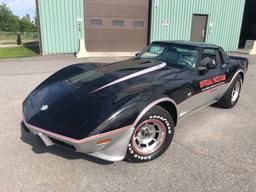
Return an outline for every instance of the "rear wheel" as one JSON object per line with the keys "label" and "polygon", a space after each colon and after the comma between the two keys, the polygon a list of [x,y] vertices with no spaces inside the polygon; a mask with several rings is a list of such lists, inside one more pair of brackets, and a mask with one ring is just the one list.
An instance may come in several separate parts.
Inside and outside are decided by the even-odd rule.
{"label": "rear wheel", "polygon": [[217,104],[222,107],[229,108],[231,108],[235,106],[239,99],[242,85],[242,79],[241,75],[238,75],[225,94]]}
{"label": "rear wheel", "polygon": [[133,162],[143,162],[155,159],[165,152],[172,140],[174,133],[174,127],[175,127],[173,119],[169,113],[166,110],[159,106],[155,106],[155,107],[145,114],[136,126],[128,146],[128,148],[126,156],[126,160]]}

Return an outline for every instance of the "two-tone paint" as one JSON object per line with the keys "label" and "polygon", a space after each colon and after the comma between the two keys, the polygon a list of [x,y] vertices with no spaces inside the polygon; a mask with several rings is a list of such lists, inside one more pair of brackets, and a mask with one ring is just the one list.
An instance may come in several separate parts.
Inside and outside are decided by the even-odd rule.
{"label": "two-tone paint", "polygon": [[[201,52],[204,47],[218,49],[222,55],[224,63],[216,68],[202,72],[198,69],[182,68],[176,67],[160,61],[134,58],[129,60],[106,65],[104,64],[78,64],[69,66],[57,72],[40,84],[25,100],[23,104],[23,111],[24,115],[23,124],[26,129],[35,134],[39,135],[45,144],[49,145],[65,143],[77,151],[89,154],[105,160],[113,161],[122,160],[125,156],[128,144],[135,127],[146,112],[156,105],[160,105],[170,112],[174,120],[176,125],[181,118],[202,107],[216,102],[223,96],[235,77],[240,73],[243,78],[248,66],[248,62],[242,58],[228,57],[220,47],[212,45],[200,44],[184,42],[160,42],[188,46],[194,46]],[[208,84],[201,81],[209,80]],[[109,142],[100,143],[102,140],[105,140]]]}

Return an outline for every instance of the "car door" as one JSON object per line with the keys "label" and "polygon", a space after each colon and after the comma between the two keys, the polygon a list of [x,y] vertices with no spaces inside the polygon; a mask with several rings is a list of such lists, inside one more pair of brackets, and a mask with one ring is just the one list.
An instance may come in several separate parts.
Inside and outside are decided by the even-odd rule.
{"label": "car door", "polygon": [[191,85],[192,90],[191,91],[192,94],[187,96],[189,97],[177,107],[179,107],[179,117],[183,117],[195,110],[203,106],[208,104],[208,105],[213,103],[217,101],[218,96],[220,95],[219,86],[223,83],[225,83],[226,76],[221,74],[221,63],[220,59],[218,55],[218,49],[210,48],[206,48],[201,50],[201,56],[198,63],[197,75],[196,75],[195,80]]}
{"label": "car door", "polygon": [[210,48],[204,48],[201,55],[201,59],[199,62],[197,81],[197,83],[195,93],[196,101],[195,105],[198,107],[215,102],[216,102],[221,92],[220,90],[223,84],[225,84],[226,78],[226,77],[225,73],[222,73],[222,69],[221,68],[223,63],[220,56],[219,51],[218,49]]}
{"label": "car door", "polygon": [[216,94],[217,92],[217,97],[215,97],[219,100],[225,93],[228,88],[229,84],[227,83],[227,79],[229,79],[230,74],[231,76],[230,69],[229,70],[230,66],[228,63],[229,60],[228,60],[227,56],[224,51],[224,50],[220,48],[217,52],[217,56],[220,70],[220,76],[222,76],[224,80],[220,82],[220,86],[219,84]]}

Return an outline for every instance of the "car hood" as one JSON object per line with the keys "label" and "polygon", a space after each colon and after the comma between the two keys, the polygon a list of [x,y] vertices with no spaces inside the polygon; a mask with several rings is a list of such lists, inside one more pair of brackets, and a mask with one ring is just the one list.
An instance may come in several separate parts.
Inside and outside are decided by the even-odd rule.
{"label": "car hood", "polygon": [[24,120],[30,124],[57,133],[67,136],[79,139],[83,138],[88,135],[112,113],[120,106],[113,103],[113,100],[119,92],[126,90],[131,86],[137,85],[142,83],[149,82],[149,76],[152,81],[154,75],[156,80],[157,78],[155,71],[164,69],[167,64],[156,61],[137,59],[132,59],[130,60],[124,61],[106,65],[100,64],[78,64],[67,67],[54,74],[42,83],[28,96],[24,102]]}

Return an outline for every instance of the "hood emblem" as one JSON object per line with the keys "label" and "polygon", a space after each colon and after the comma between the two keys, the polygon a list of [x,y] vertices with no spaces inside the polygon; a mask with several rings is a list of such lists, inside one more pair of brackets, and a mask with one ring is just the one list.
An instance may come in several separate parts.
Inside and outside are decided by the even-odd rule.
{"label": "hood emblem", "polygon": [[48,105],[42,105],[40,109],[42,111],[46,111],[48,109]]}

